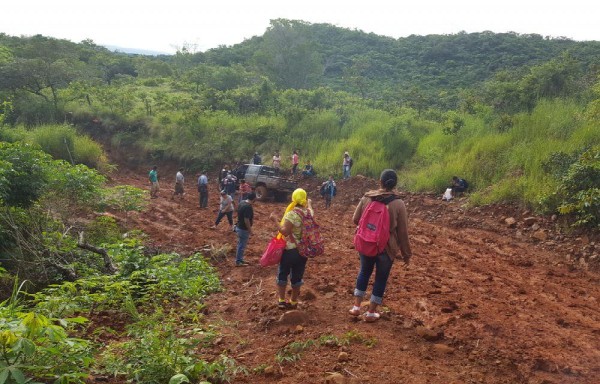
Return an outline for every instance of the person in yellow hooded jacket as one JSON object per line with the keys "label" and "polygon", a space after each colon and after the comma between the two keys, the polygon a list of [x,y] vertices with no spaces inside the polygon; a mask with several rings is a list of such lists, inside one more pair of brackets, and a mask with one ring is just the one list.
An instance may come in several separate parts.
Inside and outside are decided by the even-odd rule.
{"label": "person in yellow hooded jacket", "polygon": [[[305,189],[297,188],[292,195],[292,201],[286,209],[283,217],[279,222],[278,217],[274,212],[270,216],[271,219],[279,223],[279,231],[284,237],[286,241],[286,245],[279,265],[277,278],[278,306],[281,309],[293,309],[297,308],[298,300],[300,293],[300,288],[303,284],[303,280],[307,259],[299,254],[297,247],[297,242],[301,240],[303,227],[302,216],[307,214],[307,212],[314,216],[311,200],[307,199],[307,195]],[[286,298],[286,290],[288,282],[288,277],[292,288],[291,296],[288,301]]]}

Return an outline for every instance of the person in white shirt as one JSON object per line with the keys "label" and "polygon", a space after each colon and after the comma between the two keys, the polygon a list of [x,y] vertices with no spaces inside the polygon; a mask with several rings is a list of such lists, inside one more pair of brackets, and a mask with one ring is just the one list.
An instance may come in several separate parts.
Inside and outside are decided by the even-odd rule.
{"label": "person in white shirt", "polygon": [[184,192],[184,179],[183,172],[184,168],[180,168],[176,175],[175,189],[172,198],[173,200],[176,195],[179,195],[181,200],[183,200]]}
{"label": "person in white shirt", "polygon": [[275,151],[275,152],[272,159],[272,166],[277,169],[280,169],[281,163],[281,157],[279,153],[279,151]]}

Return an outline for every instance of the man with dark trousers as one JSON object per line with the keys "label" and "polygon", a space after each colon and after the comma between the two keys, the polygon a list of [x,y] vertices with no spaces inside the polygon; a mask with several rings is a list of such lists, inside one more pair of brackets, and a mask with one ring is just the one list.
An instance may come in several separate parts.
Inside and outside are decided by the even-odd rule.
{"label": "man with dark trousers", "polygon": [[248,242],[251,233],[253,222],[253,218],[254,214],[252,205],[256,199],[256,194],[252,191],[247,197],[247,198],[240,203],[237,212],[238,221],[234,229],[237,235],[238,239],[236,254],[236,266],[246,266],[250,264],[244,260],[244,252]]}

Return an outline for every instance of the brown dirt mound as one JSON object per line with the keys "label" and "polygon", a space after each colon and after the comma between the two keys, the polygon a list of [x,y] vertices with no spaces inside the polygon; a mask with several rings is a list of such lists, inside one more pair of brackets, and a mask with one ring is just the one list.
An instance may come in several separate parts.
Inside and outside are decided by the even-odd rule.
{"label": "brown dirt mound", "polygon": [[[150,237],[152,247],[186,253],[200,251],[209,254],[229,249],[225,259],[215,260],[226,290],[209,298],[206,320],[219,325],[222,335],[211,349],[204,351],[207,357],[225,352],[249,369],[249,376],[235,378],[235,383],[368,383],[597,383],[600,375],[600,275],[588,269],[586,260],[598,260],[598,238],[588,236],[570,237],[562,233],[551,219],[533,215],[513,206],[493,206],[468,210],[462,206],[466,199],[445,203],[436,196],[404,194],[410,216],[410,235],[414,256],[409,268],[396,261],[386,291],[383,316],[378,323],[368,324],[347,315],[359,266],[357,254],[352,248],[353,225],[351,219],[355,205],[365,191],[377,187],[374,180],[357,176],[338,182],[338,195],[328,211],[317,192],[321,179],[299,180],[312,199],[326,242],[326,255],[308,262],[299,311],[284,315],[275,306],[275,268],[261,268],[257,263],[270,237],[276,233],[276,226],[267,218],[272,211],[282,215],[285,205],[272,202],[255,204],[256,222],[245,257],[252,265],[245,268],[233,268],[236,238],[225,221],[215,230],[208,229],[215,221],[218,195],[216,183],[211,182],[208,210],[199,210],[194,177],[188,177],[188,191],[184,201],[171,200],[172,184],[163,181],[160,199],[151,200],[145,211],[120,217],[124,224],[144,230]],[[126,170],[121,172],[116,181],[147,189],[146,171],[136,175]],[[294,341],[307,342],[292,353],[282,353]]]}

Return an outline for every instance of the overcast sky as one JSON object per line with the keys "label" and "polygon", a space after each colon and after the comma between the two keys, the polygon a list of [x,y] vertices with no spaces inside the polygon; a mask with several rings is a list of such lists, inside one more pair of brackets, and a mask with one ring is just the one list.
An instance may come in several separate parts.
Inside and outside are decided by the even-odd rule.
{"label": "overcast sky", "polygon": [[15,36],[39,34],[79,42],[84,39],[91,39],[97,44],[173,53],[184,45],[195,47],[196,52],[222,45],[233,45],[253,36],[262,35],[268,27],[271,19],[281,18],[303,20],[312,23],[328,23],[341,27],[360,30],[397,38],[411,35],[446,34],[481,31],[531,33],[555,37],[562,36],[576,40],[600,40],[600,0],[545,1],[535,0],[354,0],[169,0],[160,2],[148,0],[104,0],[100,1],[70,0],[3,0],[0,6],[0,32]]}

